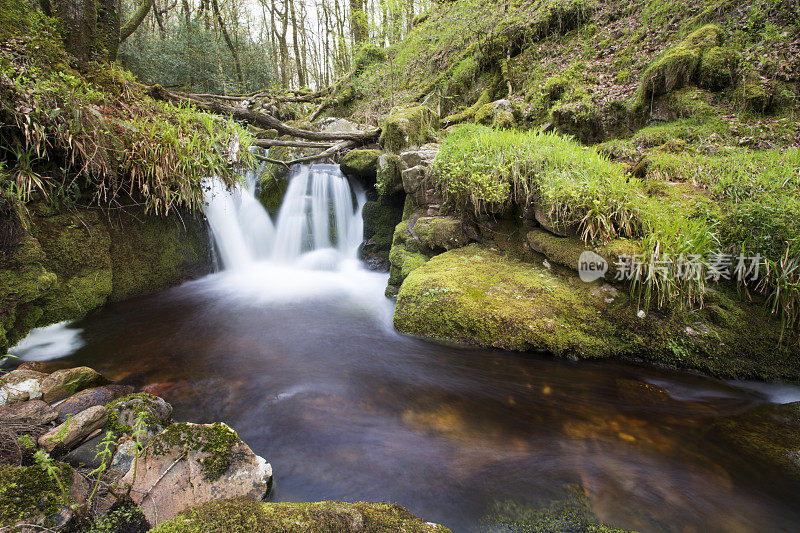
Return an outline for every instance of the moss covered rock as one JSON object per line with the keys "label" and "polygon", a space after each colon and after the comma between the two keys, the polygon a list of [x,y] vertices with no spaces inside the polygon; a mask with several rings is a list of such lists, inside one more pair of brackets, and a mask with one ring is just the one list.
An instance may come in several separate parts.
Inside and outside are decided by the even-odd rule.
{"label": "moss covered rock", "polygon": [[388,151],[397,153],[407,148],[418,147],[435,140],[435,132],[440,129],[440,122],[436,113],[426,106],[419,105],[396,108],[392,111],[383,124],[379,142]]}
{"label": "moss covered rock", "polygon": [[378,159],[377,167],[376,188],[380,195],[388,195],[403,191],[403,185],[398,155],[383,152]]}
{"label": "moss covered rock", "polygon": [[17,530],[12,527],[19,523],[35,524],[40,527],[30,529],[52,531],[67,522],[73,516],[69,506],[86,490],[86,482],[66,464],[54,463],[53,476],[49,475],[47,471],[38,465],[24,467],[0,464],[0,529]]}
{"label": "moss covered rock", "polygon": [[399,286],[408,276],[412,272],[428,261],[429,257],[422,253],[410,251],[405,244],[394,244],[391,249],[389,258],[390,262],[390,273],[389,284]]}
{"label": "moss covered rock", "polygon": [[153,529],[154,533],[210,532],[225,531],[232,533],[370,533],[387,532],[426,533],[447,533],[449,529],[417,518],[401,506],[394,504],[356,502],[274,503],[266,503],[243,498],[206,503],[188,510]]}
{"label": "moss covered rock", "polygon": [[634,358],[671,366],[697,369],[718,376],[798,379],[800,375],[796,362],[800,356],[797,345],[776,351],[781,327],[770,320],[761,306],[736,299],[735,295],[721,287],[707,292],[703,310],[686,312],[677,309],[639,314],[636,303],[630,300],[625,289],[601,282],[583,283],[575,273],[515,259],[483,246],[471,245],[435,256],[411,271],[400,288],[394,318],[396,328],[405,333],[512,350],[544,350],[559,356],[579,358]]}
{"label": "moss covered rock", "polygon": [[88,367],[87,366],[64,369],[56,371],[44,378],[41,383],[42,398],[45,402],[52,403],[65,399],[75,393],[85,389],[104,385],[109,383],[109,380],[99,373]]}
{"label": "moss covered rock", "polygon": [[719,46],[715,46],[707,50],[703,53],[699,68],[699,86],[715,91],[720,90],[733,84],[735,80],[736,74],[740,59],[739,54],[731,48]]}
{"label": "moss covered rock", "polygon": [[413,225],[413,232],[422,245],[430,251],[435,251],[448,250],[464,246],[469,243],[469,239],[463,228],[462,221],[454,217],[419,217]]}
{"label": "moss covered rock", "polygon": [[263,178],[258,182],[255,195],[259,201],[269,214],[274,215],[278,213],[282,204],[285,193],[288,187],[288,179],[275,178],[270,174],[265,174]]}
{"label": "moss covered rock", "polygon": [[475,112],[474,117],[476,123],[482,124],[498,128],[511,128],[515,126],[520,115],[519,109],[509,100],[504,99],[488,103],[482,106]]}
{"label": "moss covered rock", "polygon": [[351,150],[345,154],[340,163],[340,168],[343,173],[363,181],[375,181],[377,176],[378,160],[382,152],[380,150],[368,149]]}
{"label": "moss covered rock", "polygon": [[369,252],[388,252],[391,247],[395,226],[399,221],[400,213],[395,209],[378,201],[369,201],[364,204],[362,212],[364,224],[364,238],[369,244]]}

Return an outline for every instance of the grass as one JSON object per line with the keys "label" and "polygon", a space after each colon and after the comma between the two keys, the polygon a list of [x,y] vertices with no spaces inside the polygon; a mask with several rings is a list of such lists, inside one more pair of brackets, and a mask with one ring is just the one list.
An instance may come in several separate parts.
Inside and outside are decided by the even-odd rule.
{"label": "grass", "polygon": [[444,141],[434,165],[435,184],[449,205],[457,209],[470,208],[479,213],[510,207],[514,202],[524,205],[537,202],[556,223],[564,227],[578,226],[583,239],[588,242],[606,242],[616,237],[633,237],[641,235],[642,221],[636,210],[637,197],[642,195],[639,181],[626,176],[621,167],[591,149],[582,146],[574,140],[551,133],[498,130],[469,125],[456,128]]}
{"label": "grass", "polygon": [[[187,107],[181,107],[151,100],[129,73],[115,66],[95,65],[83,75],[48,56],[36,56],[29,51],[18,56],[0,56],[0,83],[3,93],[0,110],[4,125],[0,130],[0,154],[6,163],[5,177],[12,185],[7,192],[26,202],[35,196],[52,201],[109,206],[142,204],[149,213],[164,214],[175,208],[197,209],[203,202],[202,179],[213,175],[232,185],[238,178],[237,165],[249,164],[252,158],[249,148],[252,137],[233,122]],[[56,31],[44,26],[37,38],[15,35],[18,41],[60,41]]]}

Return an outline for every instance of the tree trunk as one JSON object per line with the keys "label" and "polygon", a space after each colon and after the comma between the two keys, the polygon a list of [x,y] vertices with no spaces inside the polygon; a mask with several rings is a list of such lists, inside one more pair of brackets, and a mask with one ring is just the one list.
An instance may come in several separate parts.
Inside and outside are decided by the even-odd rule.
{"label": "tree trunk", "polygon": [[368,37],[367,16],[364,10],[364,0],[349,0],[350,6],[351,34],[354,46],[354,50],[366,41]]}
{"label": "tree trunk", "polygon": [[287,9],[291,10],[292,33],[295,62],[298,79],[298,87],[301,88],[306,86],[305,74],[303,68],[298,36],[298,28],[296,14],[295,5],[293,0],[288,0]]}
{"label": "tree trunk", "polygon": [[222,34],[228,48],[233,58],[237,77],[240,86],[243,87],[244,83],[240,59],[235,46],[231,39],[226,27],[219,8],[218,0],[211,0],[213,10]]}

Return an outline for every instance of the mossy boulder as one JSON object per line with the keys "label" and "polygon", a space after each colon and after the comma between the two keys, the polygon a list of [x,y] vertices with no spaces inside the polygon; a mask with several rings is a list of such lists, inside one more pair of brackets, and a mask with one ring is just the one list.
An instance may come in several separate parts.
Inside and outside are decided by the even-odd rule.
{"label": "mossy boulder", "polygon": [[378,158],[377,167],[376,188],[380,195],[384,196],[403,191],[403,185],[398,155],[383,152]]}
{"label": "mossy boulder", "polygon": [[721,287],[707,291],[704,309],[687,313],[676,308],[657,312],[639,313],[636,303],[629,298],[627,289],[598,281],[584,284],[574,272],[519,260],[483,246],[474,244],[438,255],[413,269],[403,282],[399,292],[394,317],[395,328],[405,333],[490,347],[528,351],[546,351],[558,356],[577,358],[633,358],[676,367],[696,369],[718,376],[799,379],[800,375],[796,362],[800,356],[800,348],[793,346],[779,351],[780,326],[769,318],[761,305],[738,300],[734,292]]}
{"label": "mossy boulder", "polygon": [[67,398],[75,393],[89,388],[96,387],[108,384],[109,380],[99,373],[88,367],[87,366],[64,369],[56,371],[44,378],[41,383],[42,397],[43,401],[50,403],[56,402]]}
{"label": "mossy boulder", "polygon": [[117,398],[106,405],[109,414],[108,419],[108,428],[118,434],[132,435],[137,428],[137,424],[141,424],[140,431],[140,439],[146,442],[153,436],[159,433],[171,424],[172,406],[160,397],[146,393],[134,393]]}
{"label": "mossy boulder", "polygon": [[597,254],[605,260],[608,265],[608,270],[603,277],[609,281],[613,280],[616,274],[620,256],[631,256],[641,253],[638,244],[634,241],[626,239],[616,239],[603,246],[588,246],[580,239],[576,237],[564,237],[555,235],[537,227],[526,234],[526,241],[532,250],[543,255],[552,262],[573,270],[578,271],[581,255],[587,252],[592,252]]}
{"label": "mossy boulder", "polygon": [[408,276],[412,272],[428,261],[429,257],[423,253],[410,251],[405,244],[393,244],[389,255],[390,267],[390,277],[388,283],[391,285],[399,286]]}
{"label": "mossy boulder", "polygon": [[440,121],[436,113],[426,106],[417,105],[395,108],[386,119],[383,124],[379,142],[386,150],[396,153],[408,148],[418,147],[428,142],[435,141],[436,133],[440,128]]}
{"label": "mossy boulder", "polygon": [[638,101],[640,105],[645,105],[655,98],[661,95],[690,84],[700,61],[701,56],[698,50],[680,46],[669,50],[646,69],[641,78]]}
{"label": "mossy boulder", "polygon": [[496,128],[511,128],[515,127],[520,115],[519,109],[509,100],[499,100],[485,104],[475,112],[474,118],[476,123],[487,125]]}
{"label": "mossy boulder", "polygon": [[704,51],[699,67],[699,86],[715,91],[723,89],[734,84],[738,67],[740,60],[740,55],[734,50],[728,47],[716,46]]}
{"label": "mossy boulder", "polygon": [[[49,530],[63,524],[65,515],[68,519],[73,514],[69,509],[74,497],[84,492],[85,484],[80,476],[75,473],[70,466],[63,463],[54,463],[53,477],[38,464],[24,467],[0,464],[0,529],[13,531],[17,530],[13,526],[20,523],[35,524],[40,526],[31,530]],[[68,489],[67,493],[62,492],[56,477],[60,479],[61,484]]]}
{"label": "mossy boulder", "polygon": [[436,251],[448,250],[464,246],[469,243],[469,239],[463,228],[462,222],[459,218],[451,217],[420,217],[415,222],[413,228],[413,233],[419,240],[421,244],[431,252]]}
{"label": "mossy boulder", "polygon": [[370,533],[388,532],[425,533],[445,533],[451,531],[444,527],[421,520],[399,505],[382,503],[351,502],[266,503],[244,498],[237,498],[212,502],[194,507],[155,528],[154,533],[212,532],[223,531],[234,533]]}
{"label": "mossy boulder", "polygon": [[551,112],[551,117],[553,124],[560,133],[567,135],[572,135],[585,144],[595,143],[603,140],[605,136],[600,112],[592,103],[584,101],[578,101],[557,106]]}
{"label": "mossy boulder", "polygon": [[258,181],[255,194],[262,206],[266,209],[269,214],[274,215],[278,213],[282,204],[288,185],[288,179],[279,178],[275,178],[270,174],[265,174],[263,178]]}
{"label": "mossy boulder", "polygon": [[362,211],[364,226],[364,238],[368,245],[369,252],[388,252],[391,247],[395,226],[399,222],[400,214],[397,209],[378,201],[369,201],[364,204]]}
{"label": "mossy boulder", "polygon": [[340,169],[344,174],[366,182],[375,182],[377,175],[378,159],[381,155],[381,150],[369,149],[358,149],[351,150],[345,154],[340,163]]}

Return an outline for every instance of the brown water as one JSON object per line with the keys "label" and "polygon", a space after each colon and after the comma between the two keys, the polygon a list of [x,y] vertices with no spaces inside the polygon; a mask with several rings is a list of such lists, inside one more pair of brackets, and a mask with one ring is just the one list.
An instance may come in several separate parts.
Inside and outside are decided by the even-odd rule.
{"label": "brown water", "polygon": [[227,421],[255,451],[272,463],[276,478],[275,500],[308,501],[331,499],[398,502],[424,518],[450,526],[455,531],[472,531],[496,501],[537,505],[562,495],[566,484],[580,483],[602,521],[641,531],[798,531],[800,497],[794,487],[704,439],[703,431],[716,417],[742,411],[764,400],[763,396],[746,389],[707,378],[611,363],[567,362],[540,356],[442,346],[398,335],[390,327],[391,304],[380,295],[386,277],[370,273],[302,273],[264,268],[241,273],[217,274],[161,293],[114,305],[78,323],[85,345],[56,364],[92,366],[110,376],[160,394],[174,405],[176,419],[200,422]]}

